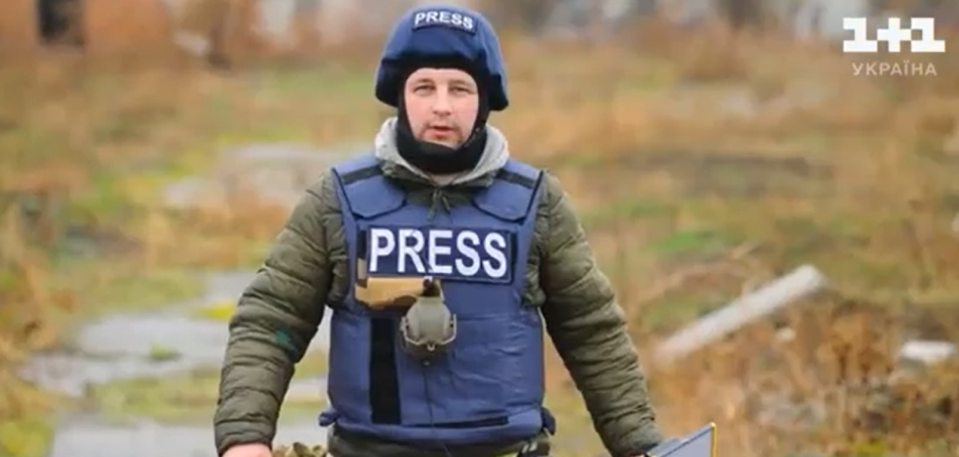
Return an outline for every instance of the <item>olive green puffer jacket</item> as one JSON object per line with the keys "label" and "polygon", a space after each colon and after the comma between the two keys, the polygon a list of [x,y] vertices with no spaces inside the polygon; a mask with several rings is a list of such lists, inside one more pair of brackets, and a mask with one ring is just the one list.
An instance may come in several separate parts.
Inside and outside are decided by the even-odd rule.
{"label": "olive green puffer jacket", "polygon": [[[214,420],[216,445],[221,456],[231,445],[261,442],[269,445],[274,437],[276,420],[296,363],[300,362],[324,315],[324,304],[340,302],[348,293],[347,256],[339,202],[330,172],[309,188],[291,214],[251,284],[242,295],[230,324],[230,336],[222,368],[219,398]],[[624,457],[641,454],[661,440],[647,392],[646,381],[610,283],[596,264],[582,227],[556,177],[546,172],[536,217],[535,234],[526,277],[525,300],[540,307],[549,335],[585,401],[601,440],[614,457]],[[467,203],[471,189],[489,185],[509,154],[502,134],[491,126],[485,152],[476,170],[442,187],[404,162],[397,154],[390,135],[394,119],[386,123],[377,138],[377,152],[384,174],[406,189],[410,201],[430,205]],[[376,446],[364,448],[365,455],[395,455],[395,448],[377,450]]]}

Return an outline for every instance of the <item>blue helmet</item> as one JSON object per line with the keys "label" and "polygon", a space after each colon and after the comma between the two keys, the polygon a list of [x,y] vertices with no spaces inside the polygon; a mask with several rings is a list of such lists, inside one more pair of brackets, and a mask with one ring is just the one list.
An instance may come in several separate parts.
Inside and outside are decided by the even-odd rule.
{"label": "blue helmet", "polygon": [[508,106],[507,81],[498,38],[492,26],[484,16],[473,10],[451,5],[426,5],[411,9],[397,21],[386,42],[376,74],[375,93],[377,99],[396,108],[398,104],[399,90],[406,70],[422,62],[450,60],[464,62],[483,77],[489,92],[489,109],[496,111],[503,110]]}

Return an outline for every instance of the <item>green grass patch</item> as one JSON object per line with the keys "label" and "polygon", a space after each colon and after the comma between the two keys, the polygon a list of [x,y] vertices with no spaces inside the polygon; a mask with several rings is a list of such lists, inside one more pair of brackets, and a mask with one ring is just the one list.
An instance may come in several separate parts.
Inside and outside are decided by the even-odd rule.
{"label": "green grass patch", "polygon": [[161,345],[156,345],[151,348],[148,357],[151,361],[160,362],[177,359],[181,354],[174,349]]}
{"label": "green grass patch", "polygon": [[43,457],[47,455],[53,437],[54,429],[49,417],[33,414],[29,414],[18,419],[5,421],[0,421],[0,455],[22,457]]}
{"label": "green grass patch", "polygon": [[[208,422],[215,410],[219,386],[220,369],[203,369],[180,375],[157,378],[145,378],[112,382],[94,388],[92,398],[109,421],[121,423],[133,419],[144,417],[167,423],[191,424]],[[284,402],[281,413],[281,420],[292,419],[302,419],[318,413],[326,404],[318,385],[315,398],[298,397]],[[326,373],[326,356],[320,353],[310,353],[296,367],[293,382],[311,380]]]}
{"label": "green grass patch", "polygon": [[[51,307],[53,311],[48,316],[64,334],[58,338],[62,342],[70,341],[70,335],[83,320],[116,312],[142,311],[195,298],[201,294],[205,285],[202,276],[189,271],[173,269],[146,271],[120,261],[114,264],[101,260],[66,260],[49,280],[49,290],[73,297],[71,307]],[[176,356],[157,347],[154,356],[160,360]]]}
{"label": "green grass patch", "polygon": [[[121,310],[144,309],[197,297],[202,292],[204,283],[201,276],[189,271],[177,270],[161,270],[150,272],[120,269],[102,277],[95,283],[99,286],[86,290],[83,299],[85,309],[91,312],[102,313]],[[83,290],[77,286],[75,290]]]}
{"label": "green grass patch", "polygon": [[211,417],[215,408],[218,377],[214,370],[175,377],[148,378],[116,382],[94,387],[93,397],[105,417],[111,421],[119,422],[140,417],[146,417],[168,423],[188,423]]}
{"label": "green grass patch", "polygon": [[223,322],[228,322],[233,315],[236,308],[236,300],[221,300],[223,301],[214,302],[193,311],[193,315],[199,318]]}
{"label": "green grass patch", "polygon": [[[320,103],[332,95],[345,98],[359,98],[371,95],[370,79],[372,68],[355,68],[330,64],[320,66],[312,66],[296,68],[280,67],[264,69],[253,74],[250,79],[256,96],[266,100],[287,99],[297,99],[306,102],[313,100]],[[328,87],[335,87],[337,91],[328,91]]]}
{"label": "green grass patch", "polygon": [[706,229],[679,230],[657,241],[648,248],[654,254],[661,257],[676,257],[690,254],[709,255],[722,250],[730,245],[725,235],[718,231]]}
{"label": "green grass patch", "polygon": [[738,294],[730,288],[720,288],[687,288],[677,290],[651,303],[643,317],[643,329],[654,331],[674,330],[707,314],[724,306],[736,298]]}
{"label": "green grass patch", "polygon": [[579,392],[572,387],[563,387],[550,390],[546,395],[545,405],[555,417],[557,422],[557,432],[551,441],[551,456],[560,457],[577,457],[593,455],[602,455],[604,450],[602,443],[594,429],[591,418]]}
{"label": "green grass patch", "polygon": [[581,222],[588,230],[599,229],[613,223],[638,219],[669,219],[675,214],[675,206],[665,202],[632,197],[626,197],[586,211],[581,217]]}

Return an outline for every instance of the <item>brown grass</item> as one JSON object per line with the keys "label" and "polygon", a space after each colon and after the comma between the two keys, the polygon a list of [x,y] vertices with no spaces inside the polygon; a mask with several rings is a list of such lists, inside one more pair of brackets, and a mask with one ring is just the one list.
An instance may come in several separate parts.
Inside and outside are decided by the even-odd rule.
{"label": "brown grass", "polygon": [[[719,422],[723,455],[761,456],[786,455],[793,449],[819,450],[830,455],[916,455],[959,429],[955,405],[956,367],[913,380],[889,379],[897,345],[908,335],[959,340],[953,315],[959,294],[959,245],[947,224],[959,209],[956,160],[941,145],[959,126],[955,75],[944,62],[938,79],[895,81],[853,78],[849,63],[822,49],[794,45],[775,38],[752,42],[718,29],[694,38],[659,25],[615,44],[532,43],[503,34],[510,71],[511,109],[492,118],[508,135],[514,155],[550,168],[562,178],[587,227],[594,251],[615,286],[643,356],[664,333],[801,263],[814,262],[836,285],[836,293],[811,300],[785,318],[796,338],[781,341],[771,323],[759,323],[673,369],[649,366],[651,384],[664,428],[676,434],[711,420]],[[71,316],[86,305],[83,290],[63,286],[63,277],[76,274],[57,256],[78,232],[97,247],[97,267],[110,272],[112,264],[145,271],[184,266],[247,267],[260,259],[255,248],[269,243],[286,214],[273,208],[174,214],[160,208],[154,195],[169,180],[211,165],[218,149],[256,139],[293,139],[321,145],[368,140],[387,111],[373,102],[370,84],[377,44],[317,49],[324,58],[318,62],[269,61],[227,74],[211,73],[186,60],[162,61],[163,65],[120,66],[64,54],[0,64],[0,87],[17,88],[0,94],[0,150],[7,151],[0,159],[0,304],[0,379],[29,352],[58,343],[54,314]],[[585,414],[558,359],[551,352],[551,400],[561,414],[561,444],[574,456],[599,451]],[[19,407],[0,407],[0,421],[40,409],[20,383],[0,382],[0,396]],[[822,422],[787,418],[796,411],[821,412]]]}

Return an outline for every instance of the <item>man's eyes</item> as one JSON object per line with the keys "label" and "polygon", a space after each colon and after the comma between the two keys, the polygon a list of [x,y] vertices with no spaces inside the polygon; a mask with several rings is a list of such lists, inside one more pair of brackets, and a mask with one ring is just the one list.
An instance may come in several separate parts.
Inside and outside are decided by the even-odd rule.
{"label": "man's eyes", "polygon": [[[453,86],[449,89],[451,93],[464,94],[470,94],[474,93],[474,89],[464,86]],[[424,92],[431,91],[435,90],[435,86],[431,85],[419,85],[414,87],[413,91],[418,92]]]}

